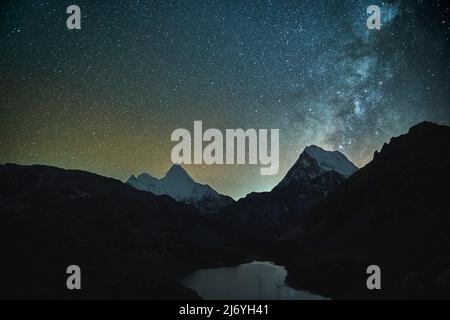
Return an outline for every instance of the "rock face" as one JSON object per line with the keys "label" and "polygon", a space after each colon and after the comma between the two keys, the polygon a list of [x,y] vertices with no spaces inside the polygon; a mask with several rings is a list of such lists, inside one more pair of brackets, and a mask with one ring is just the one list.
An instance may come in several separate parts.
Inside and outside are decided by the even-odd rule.
{"label": "rock face", "polygon": [[198,208],[203,212],[209,213],[217,211],[235,202],[232,198],[220,194],[207,185],[200,184],[194,181],[184,169],[179,165],[173,165],[164,177],[160,179],[155,178],[144,172],[136,178],[134,175],[129,178],[126,183],[131,186],[139,190],[151,192],[156,195],[167,195],[180,202],[190,204]]}
{"label": "rock face", "polygon": [[270,192],[250,194],[224,210],[223,219],[231,227],[243,231],[261,241],[266,242],[274,241],[281,235],[289,231],[295,223],[302,215],[304,211],[321,200],[336,189],[347,177],[358,169],[355,165],[348,160],[342,153],[336,151],[332,152],[324,150],[316,146],[308,146],[301,154],[299,158],[281,182]]}
{"label": "rock face", "polygon": [[[447,183],[450,179],[450,127],[425,122],[411,128],[407,134],[390,140],[390,144],[385,144],[380,152],[375,154],[373,161],[350,177],[337,191],[304,214],[298,223],[298,227],[283,238],[273,251],[289,266],[289,275],[298,275],[298,282],[337,297],[410,297],[421,298],[443,297],[450,298],[450,287],[446,279],[450,265],[450,206]],[[361,276],[370,264],[380,265],[384,277],[382,291],[369,292]]]}
{"label": "rock face", "polygon": [[[198,209],[175,201],[168,196],[156,196],[150,193],[139,191],[117,180],[81,171],[72,171],[43,166],[1,165],[0,170],[0,251],[2,255],[0,273],[3,277],[0,289],[0,298],[152,298],[156,299],[171,298],[193,298],[197,295],[173,282],[180,273],[236,256],[234,249],[242,246],[229,236],[230,232],[221,228],[199,213]],[[70,265],[79,265],[82,271],[82,290],[77,292],[66,290],[66,268]]]}
{"label": "rock face", "polygon": [[292,184],[308,183],[312,180],[327,172],[335,172],[346,178],[348,177],[358,170],[358,169],[353,163],[349,161],[345,155],[338,151],[327,151],[317,146],[313,145],[305,148],[305,149],[297,161],[284,178],[275,189],[286,187]]}

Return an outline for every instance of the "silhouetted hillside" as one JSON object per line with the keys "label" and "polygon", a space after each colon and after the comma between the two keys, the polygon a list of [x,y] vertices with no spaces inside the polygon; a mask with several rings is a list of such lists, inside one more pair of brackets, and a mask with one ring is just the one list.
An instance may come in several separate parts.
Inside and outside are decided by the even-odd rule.
{"label": "silhouetted hillside", "polygon": [[304,211],[320,201],[339,187],[346,178],[358,169],[355,165],[348,160],[343,154],[337,151],[327,151],[315,146],[308,146],[300,155],[298,159],[288,172],[282,181],[270,192],[252,193],[223,210],[223,220],[230,228],[238,230],[259,240],[261,244],[273,242],[280,236],[292,229],[301,217]]}
{"label": "silhouetted hillside", "polygon": [[[373,161],[350,177],[336,192],[304,214],[298,228],[284,237],[274,249],[273,254],[288,265],[291,282],[321,291],[337,297],[450,297],[450,202],[448,198],[448,184],[450,180],[450,127],[425,122],[411,128],[407,134],[391,139],[390,143],[384,145],[380,153],[375,153]],[[383,277],[381,291],[369,292],[366,287],[366,267],[372,264],[380,265]]]}
{"label": "silhouetted hillside", "polygon": [[[10,298],[158,298],[197,297],[194,293],[176,284],[175,280],[183,272],[207,265],[224,263],[224,259],[240,259],[234,250],[236,241],[214,223],[201,216],[195,208],[179,203],[167,196],[157,196],[137,190],[116,180],[81,171],[72,171],[42,166],[31,166],[5,165],[0,167],[0,250],[2,257],[0,267],[2,278],[0,297]],[[82,272],[82,291],[71,292],[66,289],[66,267],[73,264],[80,265]]]}

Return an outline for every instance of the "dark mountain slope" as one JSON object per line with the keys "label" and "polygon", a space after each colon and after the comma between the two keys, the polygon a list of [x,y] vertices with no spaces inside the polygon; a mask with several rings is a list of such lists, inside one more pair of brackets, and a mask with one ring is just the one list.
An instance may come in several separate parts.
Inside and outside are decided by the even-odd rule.
{"label": "dark mountain slope", "polygon": [[[236,241],[216,224],[201,216],[195,208],[177,202],[166,196],[157,196],[137,190],[116,180],[81,171],[71,171],[42,166],[31,166],[5,165],[0,167],[0,253],[2,257],[0,267],[1,278],[0,297],[7,298],[21,297],[28,298],[156,298],[194,297],[193,294],[171,281],[183,272],[197,267],[221,262],[225,259],[237,257],[232,249]],[[73,264],[78,265],[82,268],[82,291],[70,293],[66,288],[66,267]]]}
{"label": "dark mountain slope", "polygon": [[[339,297],[450,297],[450,202],[448,198],[448,184],[450,180],[450,128],[426,122],[411,128],[408,134],[392,139],[389,144],[385,144],[380,153],[375,154],[373,161],[350,177],[336,192],[304,215],[297,229],[286,236],[275,248],[276,255],[288,265],[291,281]],[[380,265],[384,276],[383,291],[369,292],[366,287],[366,268],[371,264]]]}
{"label": "dark mountain slope", "polygon": [[223,211],[223,221],[230,226],[257,239],[262,243],[270,243],[291,229],[302,215],[304,211],[321,200],[340,186],[343,181],[347,178],[347,174],[354,173],[357,169],[342,153],[335,151],[326,151],[316,146],[308,146],[301,154],[296,162],[288,172],[284,179],[270,192],[258,193],[253,193],[238,201]]}

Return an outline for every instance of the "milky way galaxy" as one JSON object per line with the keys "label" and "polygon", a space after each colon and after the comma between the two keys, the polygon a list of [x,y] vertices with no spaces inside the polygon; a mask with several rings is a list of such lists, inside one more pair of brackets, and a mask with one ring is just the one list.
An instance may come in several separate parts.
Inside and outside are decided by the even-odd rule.
{"label": "milky way galaxy", "polygon": [[[206,128],[280,128],[280,170],[277,176],[259,176],[259,166],[240,165],[224,166],[189,165],[185,167],[196,180],[209,184],[220,192],[239,198],[252,191],[270,190],[286,173],[306,145],[315,144],[327,149],[339,150],[357,165],[362,166],[372,159],[373,153],[392,137],[406,132],[413,125],[424,120],[450,124],[450,12],[447,1],[308,0],[220,1],[205,0],[199,1],[3,1],[0,5],[0,152],[0,163],[45,164],[86,170],[121,179],[145,171],[160,177],[170,166],[171,132],[178,128],[192,129],[194,120],[202,120]],[[82,12],[82,30],[69,31],[66,26],[66,7],[76,3]],[[368,5],[381,7],[381,30],[369,30],[366,25]]]}

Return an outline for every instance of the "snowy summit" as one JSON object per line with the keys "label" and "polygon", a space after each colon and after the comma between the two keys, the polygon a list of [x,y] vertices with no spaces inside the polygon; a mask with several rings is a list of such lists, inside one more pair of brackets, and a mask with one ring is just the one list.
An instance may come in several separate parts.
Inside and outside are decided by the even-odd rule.
{"label": "snowy summit", "polygon": [[155,178],[147,173],[143,173],[136,178],[133,174],[125,183],[139,190],[150,192],[156,195],[167,195],[180,202],[191,204],[201,209],[206,212],[214,212],[234,202],[230,197],[222,195],[217,192],[209,186],[195,182],[185,170],[179,165],[173,165],[162,179]]}
{"label": "snowy summit", "polygon": [[327,151],[315,145],[312,145],[305,148],[304,152],[308,154],[311,158],[315,159],[320,167],[325,171],[334,171],[339,173],[347,177],[354,173],[358,169],[345,155],[338,151]]}

